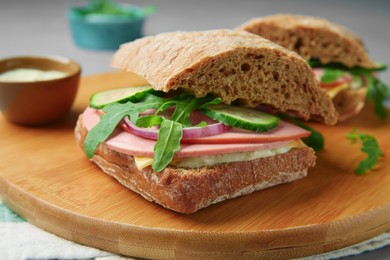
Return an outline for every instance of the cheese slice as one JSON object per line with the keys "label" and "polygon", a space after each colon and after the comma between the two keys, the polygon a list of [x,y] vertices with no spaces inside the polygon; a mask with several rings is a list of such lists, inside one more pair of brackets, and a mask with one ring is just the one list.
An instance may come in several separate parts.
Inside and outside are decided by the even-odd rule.
{"label": "cheese slice", "polygon": [[345,89],[348,89],[349,88],[349,84],[347,83],[343,83],[345,84],[342,84],[333,88],[327,89],[326,90],[326,91],[331,98],[333,98],[341,91]]}
{"label": "cheese slice", "polygon": [[[185,158],[175,159],[169,164],[179,167],[190,168],[195,168],[216,165],[214,164],[233,162],[246,161],[269,157],[285,153],[294,148],[299,148],[306,147],[302,140],[299,139],[291,142],[283,146],[275,148],[270,149],[247,152],[236,152],[224,154],[205,156],[201,156]],[[134,156],[136,167],[140,170],[152,165],[154,159],[149,157]]]}
{"label": "cheese slice", "polygon": [[152,165],[153,162],[153,158],[147,157],[138,156],[134,156],[134,159],[136,167],[140,170],[151,165]]}

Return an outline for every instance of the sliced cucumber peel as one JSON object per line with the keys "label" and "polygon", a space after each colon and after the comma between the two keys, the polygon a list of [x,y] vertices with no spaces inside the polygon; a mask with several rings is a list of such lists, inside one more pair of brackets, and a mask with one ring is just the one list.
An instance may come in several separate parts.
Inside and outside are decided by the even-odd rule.
{"label": "sliced cucumber peel", "polygon": [[115,89],[99,92],[92,95],[90,99],[90,107],[97,109],[100,109],[109,104],[114,103],[123,103],[129,101],[133,102],[137,102],[142,99],[145,95],[154,91],[154,89],[149,85],[143,85],[139,86]]}
{"label": "sliced cucumber peel", "polygon": [[265,113],[261,111],[254,109],[241,107],[222,104],[218,104],[216,105],[210,105],[206,107],[201,108],[201,112],[209,117],[222,123],[229,126],[248,130],[258,132],[265,132],[270,130],[278,125],[280,121],[280,118],[270,114]]}

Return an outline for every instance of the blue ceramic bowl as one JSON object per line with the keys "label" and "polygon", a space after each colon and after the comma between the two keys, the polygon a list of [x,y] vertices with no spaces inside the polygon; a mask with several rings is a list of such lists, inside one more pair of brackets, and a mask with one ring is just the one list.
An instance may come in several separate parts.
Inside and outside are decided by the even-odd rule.
{"label": "blue ceramic bowl", "polygon": [[[116,50],[123,43],[132,41],[143,36],[143,29],[145,18],[141,16],[137,17],[123,17],[111,15],[93,14],[91,15],[81,16],[78,11],[84,7],[78,6],[68,8],[67,15],[74,43],[79,47],[89,49]],[[133,6],[128,6],[125,8],[132,8],[136,10],[139,7]]]}

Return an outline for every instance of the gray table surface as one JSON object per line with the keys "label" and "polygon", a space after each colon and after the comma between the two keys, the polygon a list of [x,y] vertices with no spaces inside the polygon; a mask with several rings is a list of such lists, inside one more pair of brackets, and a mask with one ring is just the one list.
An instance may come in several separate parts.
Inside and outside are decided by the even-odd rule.
{"label": "gray table surface", "polygon": [[[369,51],[371,57],[375,60],[390,64],[390,53],[389,49],[390,37],[390,1],[362,0],[321,0],[317,1],[303,0],[278,1],[250,0],[200,0],[196,1],[174,0],[132,0],[131,3],[143,6],[150,4],[158,4],[159,11],[147,20],[144,30],[144,35],[151,35],[163,32],[181,30],[204,30],[226,28],[233,28],[243,23],[251,18],[278,13],[288,13],[310,15],[323,17],[344,25],[364,39],[365,44]],[[23,55],[60,55],[76,60],[82,65],[83,75],[88,75],[112,71],[108,64],[112,56],[113,51],[98,51],[79,49],[73,44],[68,24],[65,17],[66,8],[71,4],[82,3],[86,1],[44,0],[0,0],[0,58]],[[350,259],[390,259],[390,246],[382,249],[349,258]],[[381,77],[388,85],[390,82],[390,73],[381,73]]]}

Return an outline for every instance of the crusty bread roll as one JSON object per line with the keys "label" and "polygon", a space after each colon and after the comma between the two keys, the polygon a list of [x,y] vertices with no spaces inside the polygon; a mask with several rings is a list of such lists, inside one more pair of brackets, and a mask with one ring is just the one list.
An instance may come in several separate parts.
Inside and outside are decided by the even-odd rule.
{"label": "crusty bread roll", "polygon": [[[376,68],[378,65],[370,59],[362,41],[354,34],[342,26],[321,18],[316,17],[280,14],[259,18],[255,18],[238,27],[237,30],[249,32],[268,39],[284,47],[297,53],[307,60],[313,58],[318,59],[322,64],[333,63],[340,63],[349,68],[359,66],[365,68]],[[337,94],[332,100],[338,114],[338,122],[346,120],[358,114],[364,106],[366,99],[366,93],[367,91],[365,87],[358,89],[346,89]]]}
{"label": "crusty bread roll", "polygon": [[332,62],[340,63],[348,67],[353,67],[358,66],[366,68],[374,68],[378,65],[370,59],[361,39],[351,32],[342,26],[321,18],[316,17],[281,14],[251,19],[237,28],[239,30],[246,31],[266,38],[282,46],[299,54],[307,60],[314,58],[319,59],[321,63],[326,64]]}
{"label": "crusty bread roll", "polygon": [[[217,30],[200,32],[175,32],[146,37],[124,45],[115,53],[111,65],[122,70],[130,71],[144,77],[155,89],[165,91],[185,90],[201,98],[209,93],[222,98],[225,103],[233,102],[254,107],[260,105],[307,119],[314,118],[328,124],[334,124],[337,119],[337,114],[330,98],[320,87],[313,71],[300,56],[265,39],[249,33],[230,30]],[[197,164],[193,166],[185,166],[173,161],[160,172],[155,172],[150,164],[141,166],[137,163],[143,158],[133,156],[133,152],[117,149],[109,144],[110,136],[107,141],[100,144],[91,159],[95,163],[106,173],[128,188],[138,193],[148,200],[153,201],[169,209],[182,213],[191,213],[215,203],[283,183],[290,182],[306,176],[309,168],[314,166],[316,158],[313,149],[306,146],[299,140],[292,139],[288,145],[281,147],[281,152],[273,153],[269,149],[261,150],[265,155],[251,159],[243,152],[245,161],[231,162],[214,162],[216,157],[236,155],[227,150],[214,158],[208,154],[191,157],[186,159],[199,159],[211,161],[210,164]],[[75,129],[76,141],[84,148],[84,142],[91,126],[86,113],[80,116]],[[122,134],[121,130],[117,129],[117,133]],[[115,132],[111,140],[115,138]]]}
{"label": "crusty bread roll", "polygon": [[297,116],[306,120],[315,119],[328,124],[335,124],[337,120],[337,114],[330,98],[320,87],[312,71],[305,61],[300,56],[265,39],[243,31],[225,30],[213,30],[215,31],[191,32],[174,32],[145,37],[121,46],[114,56],[111,65],[122,70],[133,72],[145,78],[155,89],[167,92],[176,89],[183,89],[199,97],[204,96],[209,93],[222,98],[225,103],[237,102],[253,107],[260,105],[267,105],[279,111]]}
{"label": "crusty bread roll", "polygon": [[[118,180],[121,184],[141,195],[148,200],[155,202],[169,209],[182,213],[189,214],[215,203],[283,183],[291,182],[306,176],[308,168],[314,166],[316,158],[312,149],[308,147],[294,148],[286,153],[270,157],[248,161],[218,164],[214,166],[192,169],[169,166],[160,172],[155,172],[149,167],[140,170],[136,167],[133,156],[110,149],[106,144],[101,143],[91,160],[99,166],[104,172]],[[81,114],[75,129],[76,142],[82,147],[88,131],[84,126]]]}

